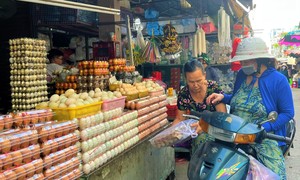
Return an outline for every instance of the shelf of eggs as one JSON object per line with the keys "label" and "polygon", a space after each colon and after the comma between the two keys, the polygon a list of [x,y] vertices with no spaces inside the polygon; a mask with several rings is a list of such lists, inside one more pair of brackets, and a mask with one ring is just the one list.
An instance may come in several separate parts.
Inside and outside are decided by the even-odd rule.
{"label": "shelf of eggs", "polygon": [[108,85],[109,73],[110,75],[109,68],[108,70],[109,65],[107,61],[82,61],[78,63],[79,75],[77,78],[77,85],[78,91],[79,93],[86,92],[99,88],[102,90],[108,89]]}
{"label": "shelf of eggs", "polygon": [[82,163],[83,173],[87,175],[92,172],[111,159],[135,144],[139,141],[138,132],[138,128],[137,111],[133,111],[123,112],[123,107],[103,112],[90,116],[78,119],[79,123],[79,127],[81,132],[81,143]]}
{"label": "shelf of eggs", "polygon": [[109,62],[109,71],[112,72],[134,72],[135,70],[135,66],[126,66],[126,59],[122,58],[118,58],[114,59],[109,59],[108,64]]}
{"label": "shelf of eggs", "polygon": [[75,92],[77,92],[77,86],[78,88],[77,81],[77,75],[67,75],[65,81],[67,82],[56,82],[55,85],[55,94],[56,94],[60,95],[65,93],[66,90],[70,89],[74,89]]}
{"label": "shelf of eggs", "polygon": [[166,98],[168,97],[164,94],[158,96],[148,97],[137,100],[130,101],[126,103],[127,108],[132,109],[137,109],[138,115],[138,123],[139,139],[143,139],[152,133],[163,127],[168,124],[167,115],[167,109],[166,107],[167,103]]}
{"label": "shelf of eggs", "polygon": [[39,141],[41,144],[41,157],[43,160],[44,166],[44,175],[45,179],[78,179],[82,175],[79,167],[80,163],[80,159],[78,155],[80,147],[78,143],[79,137],[78,125],[76,120],[72,120],[74,121],[69,121],[44,125],[38,128],[39,137]]}
{"label": "shelf of eggs", "polygon": [[47,54],[44,40],[33,39],[27,38],[21,38],[17,39],[13,39],[9,40],[10,50],[10,63],[11,73],[10,82],[12,94],[12,109],[17,111],[20,110],[29,110],[34,108],[39,102],[47,101],[47,97],[46,64],[46,54]]}
{"label": "shelf of eggs", "polygon": [[[4,122],[4,131],[0,135],[0,162],[0,179],[52,179],[52,177],[60,177],[67,176],[79,178],[81,175],[79,168],[79,158],[77,158],[79,147],[75,145],[79,138],[79,134],[74,131],[78,128],[77,122],[73,121],[69,121],[61,123],[56,123],[52,121],[53,113],[49,110],[35,110],[14,114],[0,116],[0,122]],[[55,176],[53,175],[53,171],[55,172]],[[13,127],[16,129],[9,129]]]}
{"label": "shelf of eggs", "polygon": [[53,115],[50,110],[41,110],[35,111],[22,112],[22,113],[4,115],[0,116],[0,125],[1,130],[3,130],[0,134],[0,179],[29,179],[38,178],[42,179],[44,177],[43,172],[43,161],[40,156],[39,134],[37,130],[32,128],[30,125],[41,123],[47,123],[51,120]]}

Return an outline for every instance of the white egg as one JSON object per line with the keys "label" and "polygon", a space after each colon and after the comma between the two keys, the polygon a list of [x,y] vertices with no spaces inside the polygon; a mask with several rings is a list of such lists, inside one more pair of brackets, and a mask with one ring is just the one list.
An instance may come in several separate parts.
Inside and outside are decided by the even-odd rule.
{"label": "white egg", "polygon": [[85,152],[84,154],[83,152],[82,159],[84,163],[88,163],[90,160],[90,154],[87,152]]}
{"label": "white egg", "polygon": [[81,131],[81,132],[80,136],[81,140],[85,141],[89,139],[88,132],[86,128],[85,130]]}
{"label": "white egg", "polygon": [[95,163],[96,162],[92,161],[88,164],[90,164],[91,170],[92,172],[96,167],[95,168]]}
{"label": "white egg", "polygon": [[89,149],[93,149],[95,147],[92,139],[90,139],[87,141]]}
{"label": "white egg", "polygon": [[85,174],[89,174],[91,171],[91,169],[90,164],[85,164],[83,167],[83,171]]}
{"label": "white egg", "polygon": [[81,148],[83,152],[87,152],[90,148],[88,142],[87,141],[83,141],[81,144]]}

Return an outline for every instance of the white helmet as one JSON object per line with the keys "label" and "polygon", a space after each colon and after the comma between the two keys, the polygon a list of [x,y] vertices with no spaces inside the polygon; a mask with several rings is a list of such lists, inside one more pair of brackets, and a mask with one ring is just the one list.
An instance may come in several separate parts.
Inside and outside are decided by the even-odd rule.
{"label": "white helmet", "polygon": [[256,37],[250,37],[242,40],[239,44],[237,48],[236,54],[229,62],[243,61],[248,60],[259,58],[274,58],[274,56],[268,53],[268,49],[265,42],[260,38]]}

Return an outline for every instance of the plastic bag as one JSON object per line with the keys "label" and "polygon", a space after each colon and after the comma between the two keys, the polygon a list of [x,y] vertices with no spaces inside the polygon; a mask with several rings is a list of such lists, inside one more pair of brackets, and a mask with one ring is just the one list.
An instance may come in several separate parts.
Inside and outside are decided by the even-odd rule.
{"label": "plastic bag", "polygon": [[278,175],[265,166],[253,157],[250,155],[247,156],[250,158],[250,164],[248,174],[246,180],[280,180],[280,179],[279,175]]}
{"label": "plastic bag", "polygon": [[150,143],[155,147],[159,148],[162,147],[171,146],[178,143],[183,142],[189,139],[191,138],[189,137],[195,138],[199,135],[196,132],[196,127],[191,127],[191,124],[199,122],[197,120],[189,119],[190,120],[186,120],[179,123],[174,126],[168,128],[161,132],[151,139],[150,138]]}

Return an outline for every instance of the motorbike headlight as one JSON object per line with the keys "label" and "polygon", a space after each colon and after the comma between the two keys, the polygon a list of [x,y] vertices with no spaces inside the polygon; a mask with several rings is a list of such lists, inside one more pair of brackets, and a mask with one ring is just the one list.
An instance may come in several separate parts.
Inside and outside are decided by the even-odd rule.
{"label": "motorbike headlight", "polygon": [[217,139],[228,142],[234,142],[234,140],[236,135],[237,134],[229,131],[228,131],[218,128],[211,126],[209,126],[208,130],[208,134],[212,135],[213,136]]}
{"label": "motorbike headlight", "polygon": [[256,136],[255,134],[240,134],[232,132],[215,127],[210,125],[206,122],[204,120],[200,120],[199,123],[203,131],[211,135],[217,139],[228,142],[233,142],[241,144],[247,144],[255,142]]}

